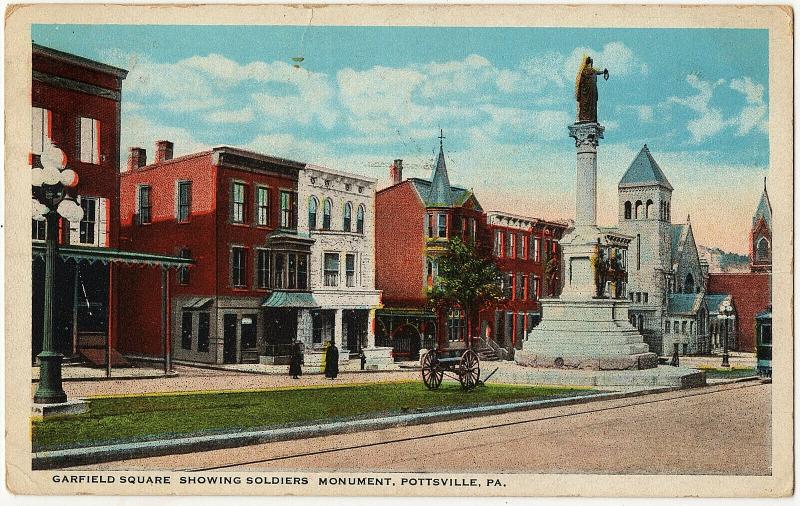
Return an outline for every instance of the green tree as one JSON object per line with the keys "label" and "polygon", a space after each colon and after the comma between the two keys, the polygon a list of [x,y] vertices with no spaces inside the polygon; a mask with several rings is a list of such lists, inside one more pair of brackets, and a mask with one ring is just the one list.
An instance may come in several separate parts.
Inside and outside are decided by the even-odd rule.
{"label": "green tree", "polygon": [[501,273],[491,259],[480,255],[473,244],[463,242],[459,237],[450,239],[446,253],[438,257],[438,275],[427,294],[429,305],[438,312],[446,314],[452,309],[458,308],[464,311],[467,327],[467,334],[471,344],[473,324],[479,312],[504,300],[501,284]]}

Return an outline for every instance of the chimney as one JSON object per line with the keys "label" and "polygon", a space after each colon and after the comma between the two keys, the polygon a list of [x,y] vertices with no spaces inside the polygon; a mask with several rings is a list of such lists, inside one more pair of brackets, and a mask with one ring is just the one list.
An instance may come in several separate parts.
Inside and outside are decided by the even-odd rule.
{"label": "chimney", "polygon": [[145,148],[135,147],[130,148],[130,152],[128,160],[128,170],[131,171],[138,169],[146,165],[146,152]]}
{"label": "chimney", "polygon": [[403,167],[402,163],[402,159],[396,159],[390,167],[390,174],[391,184],[394,185],[400,184],[403,180],[402,175]]}
{"label": "chimney", "polygon": [[174,143],[164,140],[156,141],[156,156],[155,163],[159,163],[170,160],[173,158]]}

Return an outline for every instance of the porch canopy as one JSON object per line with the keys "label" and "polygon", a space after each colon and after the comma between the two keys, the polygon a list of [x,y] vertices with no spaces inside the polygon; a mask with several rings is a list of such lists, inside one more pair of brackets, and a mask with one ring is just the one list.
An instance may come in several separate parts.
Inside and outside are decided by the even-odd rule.
{"label": "porch canopy", "polygon": [[263,299],[261,305],[262,307],[275,308],[315,309],[320,307],[311,293],[305,292],[274,291],[273,293]]}
{"label": "porch canopy", "polygon": [[[59,245],[57,251],[59,256],[65,260],[72,260],[76,262],[100,263],[104,265],[114,264],[133,265],[141,267],[158,267],[162,268],[161,285],[161,334],[164,368],[165,375],[171,370],[171,353],[169,341],[168,311],[169,303],[169,270],[192,266],[196,263],[194,259],[172,256],[119,250],[115,249],[68,245]],[[113,301],[109,296],[109,323],[106,335],[106,376],[111,377],[112,351],[112,334],[115,328],[111,318],[115,313],[111,310]],[[46,243],[36,243],[32,244],[32,253],[34,257],[44,258],[46,254]],[[113,282],[113,276],[109,270],[109,287]]]}

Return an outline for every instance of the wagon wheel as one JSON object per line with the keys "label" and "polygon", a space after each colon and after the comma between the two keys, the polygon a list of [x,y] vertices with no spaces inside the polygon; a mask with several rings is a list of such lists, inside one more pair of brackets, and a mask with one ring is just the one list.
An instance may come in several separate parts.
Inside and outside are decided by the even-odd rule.
{"label": "wagon wheel", "polygon": [[477,386],[480,376],[480,366],[479,359],[476,353],[471,350],[466,350],[462,355],[459,367],[459,379],[464,390],[471,390]]}
{"label": "wagon wheel", "polygon": [[439,365],[435,351],[431,350],[426,353],[422,361],[422,376],[423,382],[428,389],[433,390],[438,389],[443,379],[443,372]]}

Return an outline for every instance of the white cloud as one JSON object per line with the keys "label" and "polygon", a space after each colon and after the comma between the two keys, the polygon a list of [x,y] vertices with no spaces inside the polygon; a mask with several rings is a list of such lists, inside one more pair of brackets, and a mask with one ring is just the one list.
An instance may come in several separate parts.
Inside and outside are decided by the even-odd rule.
{"label": "white cloud", "polygon": [[744,95],[746,103],[738,117],[732,118],[732,123],[737,129],[737,135],[741,136],[747,134],[754,128],[759,128],[762,132],[766,133],[768,126],[768,114],[767,107],[763,99],[764,89],[763,85],[753,82],[749,76],[742,79],[735,78],[730,81],[730,88]]}
{"label": "white cloud", "polygon": [[207,114],[203,117],[208,121],[214,123],[236,124],[237,123],[247,123],[253,120],[254,116],[253,110],[248,107],[236,110],[225,110],[215,111]]}
{"label": "white cloud", "polygon": [[[209,149],[211,146],[199,141],[185,128],[169,126],[157,123],[139,114],[127,115],[121,123],[121,139],[120,143],[121,151],[121,167],[125,168],[127,164],[127,155],[130,147],[142,147],[148,151],[149,160],[152,161],[154,154],[154,145],[156,140],[168,140],[174,142],[174,156],[181,156]],[[219,139],[218,145],[225,144],[225,139]]]}

